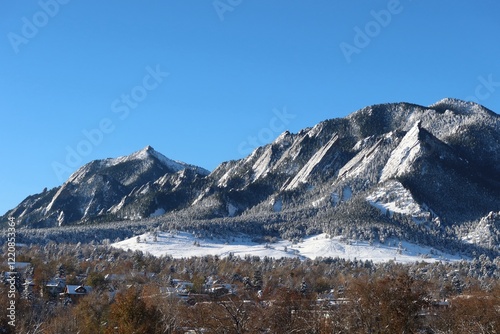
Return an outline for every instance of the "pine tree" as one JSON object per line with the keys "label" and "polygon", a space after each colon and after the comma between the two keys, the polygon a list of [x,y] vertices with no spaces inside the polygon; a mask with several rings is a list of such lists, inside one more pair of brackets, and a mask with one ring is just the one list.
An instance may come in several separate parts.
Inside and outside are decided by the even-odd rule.
{"label": "pine tree", "polygon": [[262,275],[260,271],[261,270],[258,270],[254,271],[253,285],[256,290],[261,290],[263,286],[263,282]]}

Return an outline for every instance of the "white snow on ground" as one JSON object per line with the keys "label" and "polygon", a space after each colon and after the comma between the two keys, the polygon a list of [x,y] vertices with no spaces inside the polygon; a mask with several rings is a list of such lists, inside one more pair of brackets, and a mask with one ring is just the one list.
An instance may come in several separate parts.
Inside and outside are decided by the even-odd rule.
{"label": "white snow on ground", "polygon": [[157,217],[162,215],[165,214],[166,211],[162,208],[159,208],[155,210],[156,211],[152,213],[151,212],[150,217]]}
{"label": "white snow on ground", "polygon": [[271,202],[273,209],[274,212],[280,212],[282,210],[283,204],[282,200],[280,198],[276,198],[271,201]]}
{"label": "white snow on ground", "polygon": [[238,209],[237,207],[230,203],[228,203],[227,206],[228,213],[230,217],[232,217],[237,213]]}
{"label": "white snow on ground", "polygon": [[342,191],[342,201],[347,201],[352,198],[352,190],[349,186],[345,186]]}
{"label": "white snow on ground", "polygon": [[207,255],[217,255],[225,258],[231,253],[235,256],[243,257],[247,255],[253,256],[279,258],[285,257],[305,259],[314,259],[318,257],[336,257],[348,259],[369,260],[380,263],[392,260],[401,263],[409,263],[419,261],[457,261],[462,260],[459,256],[443,253],[432,248],[413,244],[404,241],[400,243],[396,240],[389,240],[385,244],[375,243],[371,245],[367,242],[346,240],[341,237],[329,238],[327,234],[321,234],[305,238],[301,242],[294,244],[290,241],[282,240],[269,244],[253,243],[248,236],[242,235],[231,237],[227,239],[200,239],[187,232],[178,232],[174,233],[160,232],[155,243],[153,234],[147,233],[139,236],[141,242],[137,242],[137,237],[130,238],[110,245],[125,250],[140,250],[156,256],[169,255],[175,258],[201,257]]}

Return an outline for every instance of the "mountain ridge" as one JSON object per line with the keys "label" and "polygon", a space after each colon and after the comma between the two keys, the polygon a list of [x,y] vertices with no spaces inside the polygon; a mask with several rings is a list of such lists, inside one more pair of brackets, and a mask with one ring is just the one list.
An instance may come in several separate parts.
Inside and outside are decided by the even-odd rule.
{"label": "mountain ridge", "polygon": [[[500,115],[475,103],[447,98],[426,107],[408,103],[379,104],[363,108],[343,118],[329,119],[295,133],[285,131],[269,144],[259,147],[242,159],[223,162],[211,172],[195,166],[169,159],[149,146],[128,156],[94,161],[82,166],[60,187],[43,193],[30,196],[3,217],[16,216],[24,227],[44,227],[110,221],[139,220],[164,214],[167,220],[180,214],[193,220],[186,225],[197,221],[236,218],[249,224],[268,215],[268,222],[262,222],[267,230],[285,237],[306,234],[308,230],[329,233],[350,233],[380,237],[380,229],[397,229],[396,234],[410,233],[420,235],[422,239],[444,234],[461,238],[473,232],[474,225],[493,212],[500,212]],[[355,227],[348,220],[357,222]],[[408,203],[408,209],[401,207]]]}

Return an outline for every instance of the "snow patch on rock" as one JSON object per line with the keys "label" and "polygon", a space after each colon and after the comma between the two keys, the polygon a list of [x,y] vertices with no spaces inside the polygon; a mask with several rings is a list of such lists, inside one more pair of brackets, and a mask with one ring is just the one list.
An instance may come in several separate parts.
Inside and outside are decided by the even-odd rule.
{"label": "snow patch on rock", "polygon": [[396,178],[411,172],[414,163],[421,153],[421,143],[419,138],[420,132],[420,122],[417,122],[406,134],[391,155],[387,163],[384,167],[380,179],[380,183],[391,178]]}
{"label": "snow patch on rock", "polygon": [[411,216],[416,223],[420,223],[432,219],[433,214],[426,206],[422,206],[416,202],[409,190],[408,190],[399,182],[391,179],[382,185],[375,191],[365,198],[370,204],[380,210],[384,214],[392,215],[394,212]]}

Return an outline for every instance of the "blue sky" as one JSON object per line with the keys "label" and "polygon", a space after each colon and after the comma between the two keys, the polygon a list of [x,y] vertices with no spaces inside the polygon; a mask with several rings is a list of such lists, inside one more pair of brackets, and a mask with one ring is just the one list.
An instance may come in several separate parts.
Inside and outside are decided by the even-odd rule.
{"label": "blue sky", "polygon": [[12,208],[27,196],[59,185],[78,167],[91,160],[126,155],[149,145],[170,158],[213,169],[221,162],[244,157],[257,145],[266,144],[286,129],[295,132],[326,119],[344,116],[367,105],[404,101],[427,105],[446,97],[473,99],[498,113],[500,109],[500,26],[498,1],[426,1],[420,0],[346,1],[240,0],[120,1],[42,0],[38,1],[4,1],[0,6],[0,103],[1,116],[0,214]]}

